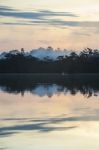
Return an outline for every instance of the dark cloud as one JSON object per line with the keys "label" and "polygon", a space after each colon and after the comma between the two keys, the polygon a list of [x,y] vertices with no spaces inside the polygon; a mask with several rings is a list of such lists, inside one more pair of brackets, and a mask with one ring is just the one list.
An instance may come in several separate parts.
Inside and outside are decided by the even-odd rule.
{"label": "dark cloud", "polygon": [[[99,26],[99,21],[66,21],[62,19],[60,19],[60,17],[75,17],[75,18],[78,17],[77,15],[71,12],[56,12],[48,10],[44,10],[30,11],[23,11],[15,9],[10,7],[4,6],[0,6],[0,17],[13,17],[19,19],[24,19],[20,21],[22,22],[18,21],[20,20],[16,20],[16,22],[1,22],[0,24],[7,25],[47,25],[61,27],[69,27],[67,26],[72,27],[94,27],[98,28]],[[58,19],[57,19],[54,17],[59,17]]]}
{"label": "dark cloud", "polygon": [[87,27],[92,28],[90,27],[94,28],[98,28],[99,26],[99,22],[98,21],[92,22],[94,21],[66,21],[51,19],[53,20],[49,19],[47,20],[46,18],[45,20],[43,19],[41,20],[27,21],[28,22],[22,21],[24,22],[14,22],[16,23],[12,22],[13,23],[9,22],[4,22],[0,23],[2,25],[17,25],[21,26],[22,25],[23,26],[28,25],[26,26],[41,25],[46,25],[60,27],[82,27],[86,28]]}
{"label": "dark cloud", "polygon": [[7,6],[0,6],[0,12],[3,11],[1,12],[8,11],[17,11],[17,10]]}
{"label": "dark cloud", "polygon": [[66,21],[58,19],[57,20],[55,19],[49,19],[51,20],[47,19],[42,21],[38,20],[40,21],[36,20],[38,21],[34,21],[31,23],[39,24],[43,24],[57,26],[63,26],[76,27],[99,27],[99,22],[97,21],[92,22],[94,21]]}
{"label": "dark cloud", "polygon": [[24,22],[23,23],[17,22],[14,23],[13,21],[13,23],[9,22],[2,22],[4,23],[0,23],[2,25],[10,25],[17,26],[15,25],[20,26],[25,26],[28,25],[26,26],[30,25],[34,25],[32,23]]}
{"label": "dark cloud", "polygon": [[1,6],[0,9],[0,16],[7,17],[21,18],[24,19],[34,19],[32,20],[36,19],[40,19],[41,20],[45,18],[46,17],[53,17],[60,16],[58,17],[62,16],[77,17],[76,15],[70,12],[57,12],[46,10],[40,10],[28,12],[28,11],[25,12],[8,7]]}

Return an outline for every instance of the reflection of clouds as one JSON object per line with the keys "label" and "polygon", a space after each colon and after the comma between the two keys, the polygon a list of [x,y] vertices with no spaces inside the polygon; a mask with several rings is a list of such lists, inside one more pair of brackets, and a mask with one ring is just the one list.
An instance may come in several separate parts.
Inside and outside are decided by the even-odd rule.
{"label": "reflection of clouds", "polygon": [[11,135],[18,133],[16,132],[4,132],[2,133],[1,131],[0,136],[1,137],[7,137]]}
{"label": "reflection of clouds", "polygon": [[35,88],[32,92],[32,93],[42,97],[42,96],[46,96],[47,95],[48,97],[52,97],[54,94],[58,94],[65,91],[64,90],[62,87],[63,86],[54,85],[56,84],[50,85],[44,84],[46,85],[40,85]]}
{"label": "reflection of clouds", "polygon": [[[0,130],[0,136],[4,137],[7,136],[21,132],[28,131],[32,131],[45,132],[58,131],[62,131],[72,129],[76,127],[77,126],[62,127],[48,126],[46,125],[52,125],[50,124],[54,123],[54,119],[53,121],[49,120],[29,120],[27,123],[29,124],[14,125],[15,126],[1,127]],[[23,123],[25,121],[24,119]]]}
{"label": "reflection of clouds", "polygon": [[[0,127],[0,136],[3,137],[10,136],[10,135],[22,132],[30,131],[45,132],[59,131],[63,131],[73,129],[77,127],[77,126],[72,125],[67,127],[65,123],[65,127],[61,126],[60,122],[61,123],[71,122],[86,121],[99,121],[99,117],[98,117],[95,115],[90,116],[92,115],[87,116],[87,115],[85,116],[80,116],[64,117],[55,118],[39,119],[35,119],[29,118],[31,119],[26,118],[22,118],[22,120],[21,124],[19,125],[13,125],[5,127]],[[1,119],[2,121],[6,120],[4,121],[17,121],[21,120],[21,118],[15,118],[17,119],[10,118],[8,119],[4,118],[6,119]],[[54,125],[59,125],[58,127]]]}

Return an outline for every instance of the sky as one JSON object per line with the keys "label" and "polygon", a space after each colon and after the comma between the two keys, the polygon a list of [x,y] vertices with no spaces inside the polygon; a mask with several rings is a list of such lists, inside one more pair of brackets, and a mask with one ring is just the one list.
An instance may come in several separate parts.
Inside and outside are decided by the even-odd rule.
{"label": "sky", "polygon": [[99,0],[0,0],[0,51],[15,49],[19,49],[23,47],[27,50],[30,50],[35,48],[52,46],[54,48],[80,50],[87,47],[95,48],[99,48]]}

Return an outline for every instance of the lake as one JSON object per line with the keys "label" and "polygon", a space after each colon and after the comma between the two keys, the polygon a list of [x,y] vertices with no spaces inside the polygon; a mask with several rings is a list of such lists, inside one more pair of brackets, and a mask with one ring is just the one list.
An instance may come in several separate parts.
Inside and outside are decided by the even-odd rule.
{"label": "lake", "polygon": [[99,75],[86,75],[82,74],[78,75],[60,75],[56,74],[52,75],[41,75],[37,74],[33,75],[22,74],[18,75],[14,74],[13,75],[9,74],[7,75],[2,74],[0,77],[0,150],[48,150],[52,149],[63,150],[99,150]]}

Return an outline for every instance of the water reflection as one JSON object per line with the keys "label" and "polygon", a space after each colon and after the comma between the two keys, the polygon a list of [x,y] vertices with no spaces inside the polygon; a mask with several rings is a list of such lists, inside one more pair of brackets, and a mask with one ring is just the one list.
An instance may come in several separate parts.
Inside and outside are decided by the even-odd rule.
{"label": "water reflection", "polygon": [[10,93],[17,94],[21,93],[21,94],[23,97],[25,92],[29,92],[36,95],[41,96],[46,96],[51,97],[55,94],[59,94],[62,93],[66,94],[69,93],[73,95],[75,95],[79,92],[88,98],[89,98],[92,96],[97,96],[99,92],[99,75],[62,75],[35,75],[29,74],[31,75],[26,75],[20,74],[22,75],[17,75],[13,74],[15,75],[0,75],[0,89],[3,91]]}
{"label": "water reflection", "polygon": [[[46,150],[55,149],[60,150],[60,149],[64,150],[68,149],[70,150],[74,150],[74,145],[76,150],[84,150],[82,149],[89,150],[99,150],[99,95],[98,97],[99,89],[99,79],[98,75],[65,75],[67,76],[61,75],[34,75],[0,75],[0,149],[16,150],[21,149],[28,150],[43,150],[48,149]],[[90,96],[90,100],[88,99]]]}
{"label": "water reflection", "polygon": [[[86,122],[93,121],[99,121],[99,117],[98,119],[96,115],[91,115],[87,116],[79,116],[65,117],[61,117],[61,118],[57,116],[54,118],[39,119],[35,119],[31,118],[31,119],[24,118],[20,118],[12,119],[14,118],[6,119],[2,119],[2,121],[20,121],[18,120],[22,121],[23,124],[19,125],[19,122],[15,125],[3,127],[0,127],[0,137],[3,138],[1,137],[6,137],[11,135],[23,132],[32,131],[32,132],[34,131],[46,133],[46,132],[59,131],[64,131],[77,128],[79,126],[76,126],[72,125],[72,122],[76,122],[81,121],[85,122],[88,121]],[[62,123],[66,123],[71,122],[71,125],[66,127],[66,125],[59,127],[54,125],[56,125]]]}

